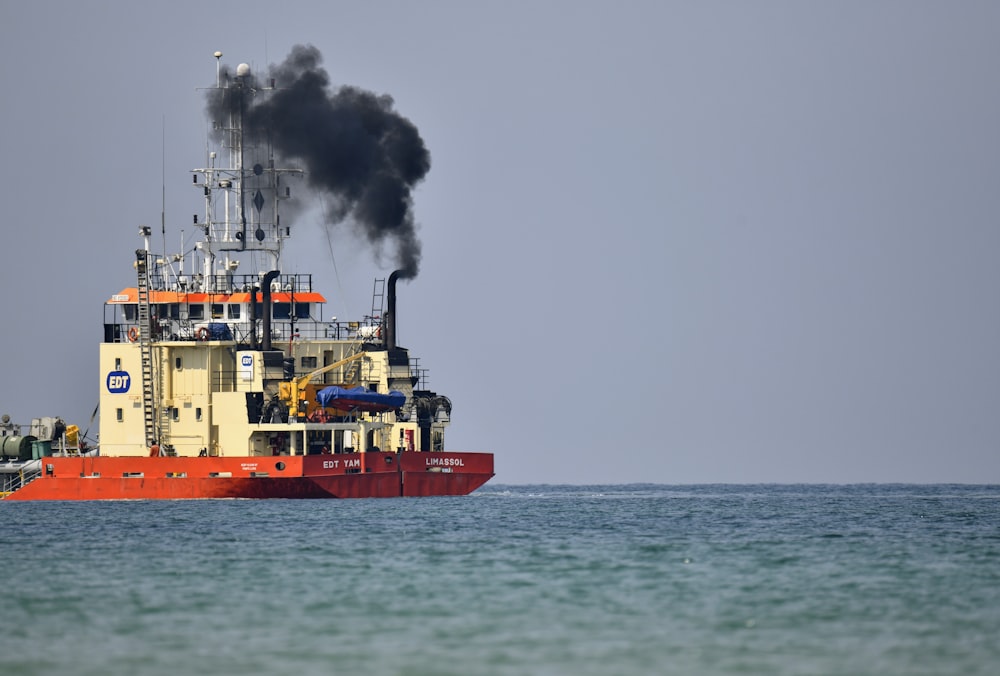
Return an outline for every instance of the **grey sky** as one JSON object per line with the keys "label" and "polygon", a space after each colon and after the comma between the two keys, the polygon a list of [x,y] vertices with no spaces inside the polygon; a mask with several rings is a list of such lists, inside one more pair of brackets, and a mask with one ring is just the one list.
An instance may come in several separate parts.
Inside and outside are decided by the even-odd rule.
{"label": "grey sky", "polygon": [[[105,299],[132,282],[138,224],[159,225],[164,177],[169,251],[201,204],[187,171],[202,164],[206,130],[199,91],[214,82],[214,50],[262,69],[301,42],[317,46],[334,81],[392,95],[399,111],[415,123],[431,152],[432,168],[414,198],[424,254],[419,278],[400,287],[400,339],[430,370],[430,385],[454,401],[451,448],[495,451],[498,483],[1000,481],[1000,87],[1000,4],[993,2],[413,2],[163,3],[0,3],[0,148],[4,212],[3,411],[20,421],[56,414],[85,428],[98,397],[97,351]],[[289,272],[311,272],[338,317],[360,316],[370,308],[372,280],[391,270],[344,228],[333,239],[337,274],[314,201],[297,224]]]}

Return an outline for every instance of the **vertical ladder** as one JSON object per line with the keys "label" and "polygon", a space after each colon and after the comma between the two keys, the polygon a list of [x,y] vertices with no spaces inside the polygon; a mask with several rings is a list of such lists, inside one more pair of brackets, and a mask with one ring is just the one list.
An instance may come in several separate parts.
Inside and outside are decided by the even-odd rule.
{"label": "vertical ladder", "polygon": [[151,355],[151,340],[152,330],[150,314],[148,264],[148,251],[140,249],[136,251],[139,339],[141,356],[143,407],[145,438],[147,448],[151,448],[157,441],[154,406],[155,399]]}
{"label": "vertical ladder", "polygon": [[381,322],[384,309],[385,279],[375,279],[373,287],[373,295],[371,316],[373,320]]}
{"label": "vertical ladder", "polygon": [[[347,368],[344,372],[341,380],[344,384],[348,385],[356,383],[361,383],[362,376],[368,375],[370,380],[374,371],[374,367],[370,359],[359,359],[349,364]],[[362,342],[356,342],[350,346],[344,358],[352,356],[361,351],[362,346]],[[366,363],[369,364],[367,372],[363,369]]]}

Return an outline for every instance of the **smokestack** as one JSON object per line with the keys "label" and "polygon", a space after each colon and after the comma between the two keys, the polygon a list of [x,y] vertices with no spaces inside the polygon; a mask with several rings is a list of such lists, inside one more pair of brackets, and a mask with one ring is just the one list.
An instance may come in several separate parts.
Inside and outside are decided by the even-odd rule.
{"label": "smokestack", "polygon": [[271,307],[271,283],[281,272],[274,270],[265,274],[262,281],[262,315],[262,335],[263,333],[262,348],[263,351],[271,351],[272,347],[271,342],[271,320],[272,316]]}
{"label": "smokestack", "polygon": [[387,312],[384,319],[385,331],[384,342],[387,350],[391,351],[396,349],[396,285],[397,281],[400,276],[405,276],[405,271],[401,270],[396,270],[391,273],[388,283],[388,299]]}

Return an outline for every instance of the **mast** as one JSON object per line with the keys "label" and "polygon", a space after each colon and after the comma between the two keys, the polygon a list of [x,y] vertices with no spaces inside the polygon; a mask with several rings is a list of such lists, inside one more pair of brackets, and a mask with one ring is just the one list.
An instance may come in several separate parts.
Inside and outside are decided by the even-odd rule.
{"label": "mast", "polygon": [[[290,226],[280,224],[279,204],[292,195],[285,176],[290,175],[301,176],[303,171],[293,168],[276,168],[273,148],[267,131],[252,122],[251,109],[275,91],[273,79],[263,87],[247,63],[238,64],[232,77],[221,66],[222,52],[214,52],[217,63],[216,86],[209,90],[209,108],[213,115],[216,148],[208,153],[208,167],[194,169],[194,184],[203,190],[205,202],[205,222],[198,224],[205,236],[198,246],[203,256],[204,290],[208,292],[232,292],[230,278],[243,261],[231,257],[233,252],[248,254],[250,269],[243,274],[261,274],[266,271],[280,268],[280,259],[284,239],[290,236]],[[222,254],[221,260],[216,261],[216,253]]]}

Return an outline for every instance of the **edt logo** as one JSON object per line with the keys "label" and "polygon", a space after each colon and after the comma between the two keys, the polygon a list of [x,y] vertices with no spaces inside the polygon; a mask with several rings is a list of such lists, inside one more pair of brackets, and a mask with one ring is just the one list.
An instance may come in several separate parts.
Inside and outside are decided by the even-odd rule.
{"label": "edt logo", "polygon": [[125,393],[129,390],[131,379],[129,373],[122,371],[113,371],[108,374],[106,383],[109,393]]}

